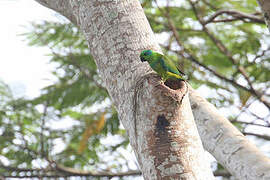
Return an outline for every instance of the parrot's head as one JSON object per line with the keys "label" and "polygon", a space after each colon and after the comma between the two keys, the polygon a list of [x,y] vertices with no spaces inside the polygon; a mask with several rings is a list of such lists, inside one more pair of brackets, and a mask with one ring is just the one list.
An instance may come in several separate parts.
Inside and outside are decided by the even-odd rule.
{"label": "parrot's head", "polygon": [[142,62],[147,61],[150,59],[153,53],[153,51],[151,50],[143,50],[140,55],[140,59]]}

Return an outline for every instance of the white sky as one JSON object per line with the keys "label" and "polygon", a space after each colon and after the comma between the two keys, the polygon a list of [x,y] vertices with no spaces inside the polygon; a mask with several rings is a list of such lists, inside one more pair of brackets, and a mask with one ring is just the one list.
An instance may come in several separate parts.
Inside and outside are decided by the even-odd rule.
{"label": "white sky", "polygon": [[0,56],[0,79],[10,85],[15,92],[17,96],[24,95],[31,97],[39,95],[41,88],[51,83],[53,78],[50,72],[53,68],[53,65],[49,65],[48,62],[50,58],[45,54],[49,53],[48,48],[33,47],[29,47],[26,41],[21,41],[26,38],[18,35],[27,32],[26,26],[28,26],[31,22],[41,20],[52,20],[57,21],[57,19],[54,12],[40,5],[33,0],[0,0],[0,14],[1,20],[0,37],[1,41],[0,46],[1,51]]}

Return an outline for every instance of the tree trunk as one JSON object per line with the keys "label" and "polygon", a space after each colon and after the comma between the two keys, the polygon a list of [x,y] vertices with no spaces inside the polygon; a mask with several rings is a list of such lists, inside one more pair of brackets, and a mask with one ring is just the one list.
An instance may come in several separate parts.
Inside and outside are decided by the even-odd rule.
{"label": "tree trunk", "polygon": [[270,31],[270,1],[268,0],[257,0],[257,1],[263,12],[264,18],[269,31]]}
{"label": "tree trunk", "polygon": [[[137,0],[118,1],[114,0],[94,0],[90,1],[84,0],[77,1],[71,0],[36,0],[46,6],[59,12],[78,25],[88,41],[90,50],[96,61],[101,76],[118,111],[120,119],[126,129],[141,167],[145,179],[161,179],[174,178],[179,179],[183,176],[200,179],[211,179],[212,175],[209,171],[208,164],[199,163],[203,161],[202,149],[193,120],[186,91],[186,85],[182,83],[175,83],[179,86],[176,90],[168,89],[158,78],[151,74],[147,75],[151,71],[149,66],[139,61],[139,52],[143,49],[149,49],[160,50],[151,29]],[[225,118],[221,116],[213,106],[189,88],[192,110],[205,148],[210,152],[234,175],[240,179],[266,179],[270,177],[270,161],[235,128]]]}
{"label": "tree trunk", "polygon": [[139,59],[139,53],[146,48],[159,50],[157,43],[142,9],[138,0],[115,1],[96,1],[82,0],[80,1],[69,1],[71,5],[65,5],[65,2],[57,3],[60,7],[71,7],[70,11],[75,15],[69,17],[76,17],[76,21],[81,30],[84,34],[89,45],[90,51],[96,62],[100,74],[118,112],[120,119],[128,134],[141,168],[142,173],[145,179],[202,179],[209,180],[214,178],[210,168],[210,164],[205,158],[204,150],[198,133],[196,128],[189,101],[187,84],[183,81],[175,81],[168,82],[171,87],[175,85],[174,90],[164,85],[160,78],[153,74],[147,63],[142,63]]}

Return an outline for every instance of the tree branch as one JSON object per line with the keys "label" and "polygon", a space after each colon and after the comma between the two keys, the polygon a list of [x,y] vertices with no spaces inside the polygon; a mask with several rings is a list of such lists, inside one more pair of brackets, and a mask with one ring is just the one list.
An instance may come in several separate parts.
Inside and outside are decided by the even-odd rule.
{"label": "tree branch", "polygon": [[[254,22],[258,23],[265,24],[264,20],[263,19],[252,14],[247,14],[239,11],[233,10],[218,10],[206,20],[203,23],[203,25],[206,25],[210,23],[219,22],[224,22],[230,20],[230,21],[241,20],[249,20],[250,22]],[[223,15],[223,14],[227,14],[232,16],[235,18],[231,19],[215,20],[218,16]]]}
{"label": "tree branch", "polygon": [[[206,150],[212,154],[216,158],[218,162],[222,164],[233,176],[238,177],[238,179],[243,179],[240,177],[253,177],[254,173],[257,176],[253,179],[260,179],[262,175],[266,172],[270,172],[270,159],[264,155],[251,143],[225,118],[220,115],[220,114],[214,106],[204,99],[200,97],[199,93],[190,88],[190,98],[192,109],[199,132],[202,138],[203,144]],[[236,169],[241,166],[242,170],[240,171]],[[269,173],[265,177],[270,175]]]}
{"label": "tree branch", "polygon": [[268,135],[264,135],[250,132],[243,132],[244,135],[248,135],[255,136],[259,138],[261,138],[265,140],[270,141],[270,136]]}
{"label": "tree branch", "polygon": [[253,122],[247,122],[239,120],[238,121],[237,119],[229,122],[233,123],[239,123],[248,125],[257,126],[269,128],[270,126],[270,125],[266,125],[260,124]]}
{"label": "tree branch", "polygon": [[[236,59],[235,60],[232,54],[221,41],[212,34],[211,34],[209,30],[205,25],[205,23],[199,15],[196,8],[194,4],[191,0],[189,0],[189,2],[192,7],[194,13],[200,23],[203,27],[203,29],[205,32],[223,54],[228,57],[228,58],[232,63],[232,64],[236,66],[237,70],[240,72],[247,82],[250,88],[248,91],[249,92],[265,105],[269,110],[270,108],[270,102],[269,102],[264,98],[262,93],[258,92],[253,86],[252,82],[250,80],[246,71],[243,66],[239,65],[239,64]],[[229,10],[228,12],[230,12]],[[232,12],[234,12],[233,10]]]}
{"label": "tree branch", "polygon": [[214,176],[218,176],[227,177],[231,177],[232,176],[228,171],[224,170],[217,170],[215,171],[214,172]]}
{"label": "tree branch", "polygon": [[48,178],[56,178],[77,176],[82,177],[93,177],[97,178],[104,177],[110,178],[117,177],[136,176],[140,176],[141,174],[141,172],[137,170],[130,170],[126,172],[113,173],[109,172],[99,172],[95,173],[86,171],[82,171],[76,170],[71,168],[63,167],[57,171],[49,172],[51,173],[55,173],[51,175],[47,172],[41,173],[46,170],[44,169],[35,169],[17,168],[6,166],[2,166],[1,164],[0,168],[2,168],[8,171],[10,171],[15,172],[13,171],[22,172],[39,172],[39,174],[21,175],[2,175],[2,177],[7,178],[34,178],[36,177],[41,178],[39,177]]}
{"label": "tree branch", "polygon": [[79,24],[79,22],[75,16],[74,15],[72,11],[69,11],[73,8],[74,8],[74,10],[78,11],[78,7],[73,7],[71,5],[70,1],[66,0],[34,0],[44,6],[54,10],[58,12],[62,15],[66,17],[68,19],[74,24]]}

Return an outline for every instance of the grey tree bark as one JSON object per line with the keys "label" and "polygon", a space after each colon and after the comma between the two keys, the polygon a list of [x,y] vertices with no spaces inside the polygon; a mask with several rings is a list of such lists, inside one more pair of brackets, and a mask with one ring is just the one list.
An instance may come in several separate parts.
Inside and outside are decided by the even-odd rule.
{"label": "grey tree bark", "polygon": [[263,12],[264,18],[269,31],[270,31],[270,1],[268,0],[257,0],[257,1]]}
{"label": "grey tree bark", "polygon": [[270,179],[270,159],[258,150],[256,146],[246,139],[246,137],[239,131],[225,118],[221,115],[215,107],[202,97],[195,91],[190,88],[190,99],[192,110],[199,133],[203,143],[204,148],[214,156],[232,175],[236,177],[240,180],[266,180]]}
{"label": "grey tree bark", "polygon": [[[153,75],[149,74],[151,71],[147,65],[140,62],[137,54],[143,49],[159,49],[151,29],[137,0],[94,0],[90,1],[84,0],[35,0],[42,4],[57,11],[68,18],[74,23],[79,26],[89,44],[91,52],[95,59],[101,75],[119,113],[119,117],[126,128],[140,164],[145,179],[164,179],[172,177],[178,179],[184,176],[189,178],[206,179],[212,179],[207,162],[205,170],[199,163],[203,161],[202,148],[194,124],[190,109],[188,97],[185,93],[186,87],[184,83],[176,90],[169,89]],[[197,94],[192,88],[188,88],[192,110],[204,147],[231,173],[239,179],[270,179],[270,160],[265,156],[252,144],[226,119],[219,114],[215,107]],[[190,158],[190,163],[184,162],[186,158]],[[197,167],[192,169],[191,165]]]}

